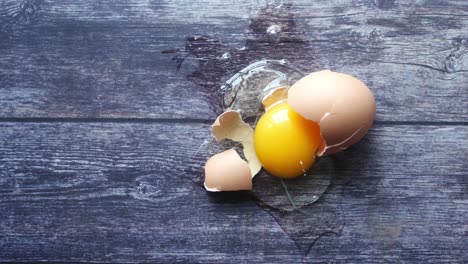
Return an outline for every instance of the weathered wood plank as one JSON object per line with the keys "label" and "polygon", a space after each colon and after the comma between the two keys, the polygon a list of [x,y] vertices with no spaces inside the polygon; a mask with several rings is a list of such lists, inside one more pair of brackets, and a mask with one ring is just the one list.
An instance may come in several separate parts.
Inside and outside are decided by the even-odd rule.
{"label": "weathered wood plank", "polygon": [[0,261],[29,261],[52,260],[56,261],[163,262],[231,262],[268,263],[301,262],[370,262],[374,261],[441,262],[464,262],[466,258],[463,241],[466,234],[466,219],[468,210],[466,149],[468,128],[464,126],[374,126],[364,141],[337,157],[335,183],[337,188],[344,188],[343,194],[330,190],[331,195],[321,203],[328,203],[338,210],[343,224],[340,236],[324,235],[314,245],[307,256],[295,247],[312,243],[307,232],[313,224],[303,219],[264,211],[248,198],[220,202],[193,183],[185,173],[195,149],[210,134],[207,124],[105,123],[0,123]]}
{"label": "weathered wood plank", "polygon": [[[245,255],[240,257],[259,262],[284,255],[294,258],[295,246],[284,234],[279,226],[250,200],[237,203],[213,203],[205,191],[191,183],[181,172],[192,151],[207,134],[207,126],[165,124],[58,124],[2,124],[1,129],[0,216],[0,261],[28,261],[49,260],[53,261],[164,262],[218,262],[238,254]],[[257,249],[265,252],[266,256],[256,256]],[[279,247],[275,252],[268,249]]]}
{"label": "weathered wood plank", "polygon": [[[238,1],[225,2],[213,1],[117,1],[104,4],[86,1],[1,1],[0,10],[0,117],[52,117],[195,118],[202,119],[215,117],[214,91],[233,73],[253,61],[264,58],[276,58],[287,59],[307,71],[329,68],[355,75],[368,83],[375,93],[378,104],[378,121],[423,121],[462,122],[468,119],[467,91],[468,75],[467,48],[468,10],[465,1],[415,1],[408,3],[389,1],[355,1],[345,4],[338,0],[322,2],[294,1],[292,5],[271,5],[266,7],[264,2]],[[186,46],[186,37],[195,34],[207,34],[214,40],[186,47],[191,52],[178,72],[172,58],[178,54],[162,54],[161,52]],[[282,32],[279,37],[271,38],[264,32],[273,24],[280,25]],[[179,51],[178,56],[184,57],[189,54]]]}
{"label": "weathered wood plank", "polygon": [[370,134],[357,148],[345,153],[343,157],[359,164],[355,167],[344,168],[345,174],[352,178],[350,185],[344,190],[342,208],[345,220],[345,226],[340,237],[336,238],[331,235],[318,241],[310,253],[314,260],[326,262],[330,259],[346,260],[345,262],[361,263],[376,259],[382,262],[429,263],[466,263],[468,259],[466,248],[466,234],[468,211],[468,163],[467,156],[468,132],[466,127],[426,127],[415,130],[404,127],[387,128],[375,128]]}

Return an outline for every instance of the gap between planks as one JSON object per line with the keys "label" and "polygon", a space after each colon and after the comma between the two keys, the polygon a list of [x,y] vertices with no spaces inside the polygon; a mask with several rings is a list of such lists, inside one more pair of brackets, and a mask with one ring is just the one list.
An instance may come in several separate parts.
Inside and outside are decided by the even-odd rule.
{"label": "gap between planks", "polygon": [[[160,123],[165,124],[169,123],[180,124],[210,124],[214,122],[214,119],[178,118],[85,118],[49,118],[37,117],[24,118],[10,117],[12,118],[5,117],[0,118],[0,123]],[[382,121],[376,120],[373,125],[392,126],[399,126],[403,125],[414,126],[468,126],[468,122],[448,121]]]}

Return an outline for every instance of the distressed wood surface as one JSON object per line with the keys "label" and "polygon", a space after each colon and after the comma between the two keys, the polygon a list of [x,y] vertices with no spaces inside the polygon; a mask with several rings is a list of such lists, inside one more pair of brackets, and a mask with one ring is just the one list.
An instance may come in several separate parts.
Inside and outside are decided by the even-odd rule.
{"label": "distressed wood surface", "polygon": [[[295,1],[290,5],[271,5],[267,8],[265,2],[237,1],[226,3],[219,1],[115,1],[107,4],[92,1],[5,1],[0,2],[0,117],[69,117],[92,118],[100,117],[139,118],[190,118],[213,119],[216,111],[210,108],[213,93],[230,74],[251,62],[263,58],[287,59],[307,71],[329,68],[355,75],[368,84],[375,93],[378,104],[378,121],[449,121],[462,122],[468,119],[466,84],[468,80],[467,32],[468,24],[468,8],[465,1],[414,1],[410,4],[391,1],[354,1],[346,4],[341,1]],[[186,38],[198,34],[207,35],[216,40],[205,45],[193,46],[181,70],[177,71],[171,55],[161,52],[186,47]],[[283,32],[278,43],[271,43],[265,35],[266,29],[273,24],[281,25]],[[230,57],[225,60],[222,55],[227,52]]]}
{"label": "distressed wood surface", "polygon": [[[468,201],[468,3],[463,0],[433,0],[399,1],[390,0],[316,1],[221,1],[207,0],[185,1],[96,1],[2,0],[0,4],[0,262],[71,262],[240,263],[467,263]],[[327,68],[352,74],[361,79],[373,90],[377,101],[377,122],[363,141],[337,156],[333,183],[317,203],[304,209],[305,214],[285,212],[271,207],[255,195],[245,194],[221,196],[207,194],[194,179],[204,176],[199,172],[187,170],[190,166],[202,169],[194,151],[209,137],[209,123],[219,112],[217,92],[221,84],[235,72],[252,62],[264,58],[285,59],[306,72]],[[282,31],[278,36],[265,34],[270,25],[279,25]],[[264,194],[274,197],[276,190],[267,188]]]}
{"label": "distressed wood surface", "polygon": [[[200,143],[208,134],[208,125],[195,124],[69,123],[3,123],[0,128],[1,143],[0,198],[1,215],[0,259],[4,261],[22,260],[155,262],[190,261],[197,262],[273,262],[332,261],[361,262],[385,260],[445,262],[449,263],[465,261],[467,203],[466,174],[466,127],[404,126],[375,126],[364,141],[342,155],[337,168],[339,176],[351,180],[342,193],[332,193],[325,203],[333,203],[340,208],[344,222],[339,236],[326,235],[317,241],[307,255],[303,254],[275,221],[275,214],[270,215],[249,199],[230,202],[215,200],[181,172],[194,152],[192,143]],[[173,131],[179,132],[174,138]]]}

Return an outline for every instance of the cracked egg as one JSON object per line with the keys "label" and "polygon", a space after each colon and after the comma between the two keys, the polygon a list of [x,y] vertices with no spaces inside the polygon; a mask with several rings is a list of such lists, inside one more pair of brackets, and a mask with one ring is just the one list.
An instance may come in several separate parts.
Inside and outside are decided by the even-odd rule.
{"label": "cracked egg", "polygon": [[274,176],[291,179],[303,175],[313,166],[316,156],[328,155],[341,151],[358,142],[368,131],[375,117],[376,106],[374,97],[366,85],[356,78],[346,74],[324,70],[307,75],[295,83],[286,91],[281,88],[271,93],[263,100],[266,111],[259,120],[255,129],[254,144],[258,158],[264,169]]}
{"label": "cracked egg", "polygon": [[324,70],[309,74],[298,81],[289,88],[288,95],[288,103],[291,107],[295,111],[305,118],[319,124],[321,134],[324,140],[319,149],[318,156],[327,155],[341,151],[358,142],[367,132],[374,120],[376,112],[376,106],[374,96],[367,86],[361,81],[353,76],[328,70]]}
{"label": "cracked egg", "polygon": [[[374,96],[365,84],[356,78],[346,74],[325,70],[309,74],[288,86],[282,85],[277,80],[271,83],[278,83],[276,87],[269,85],[264,88],[263,97],[259,100],[263,105],[265,111],[256,122],[254,129],[242,120],[241,114],[237,111],[231,110],[227,111],[218,117],[212,127],[212,132],[217,141],[228,139],[242,143],[245,162],[237,153],[225,156],[219,163],[219,168],[225,168],[224,173],[218,173],[222,170],[209,169],[214,160],[210,159],[205,168],[205,186],[208,191],[212,191],[206,183],[213,177],[221,178],[227,182],[236,182],[239,187],[216,188],[217,191],[251,189],[251,180],[263,167],[268,174],[285,179],[291,179],[306,174],[314,164],[317,158],[341,151],[358,142],[367,132],[374,120],[376,109]],[[243,175],[240,183],[235,176],[236,172]],[[249,177],[245,176],[247,167],[250,171]],[[238,167],[230,166],[238,163]]]}

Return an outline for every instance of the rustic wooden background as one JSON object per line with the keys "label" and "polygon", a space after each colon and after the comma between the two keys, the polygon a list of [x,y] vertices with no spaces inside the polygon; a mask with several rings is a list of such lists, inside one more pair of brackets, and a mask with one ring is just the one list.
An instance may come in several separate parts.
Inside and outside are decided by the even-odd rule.
{"label": "rustic wooden background", "polygon": [[[73,262],[294,263],[309,262],[370,263],[468,263],[468,6],[467,0],[364,0],[300,1],[130,0],[102,1],[0,0],[0,262],[33,261]],[[334,182],[326,196],[314,205],[316,218],[299,217],[264,206],[255,198],[217,197],[208,194],[190,179],[203,176],[186,170],[194,161],[192,154],[209,135],[209,125],[219,112],[216,92],[223,81],[248,64],[261,58],[286,59],[304,71],[312,71],[327,68],[355,75],[370,86],[377,98],[377,119],[369,134],[363,141],[340,156],[337,172],[343,180]],[[280,25],[281,34],[269,35],[265,32],[270,25]],[[319,230],[323,224],[322,233],[308,234],[307,230]]]}

